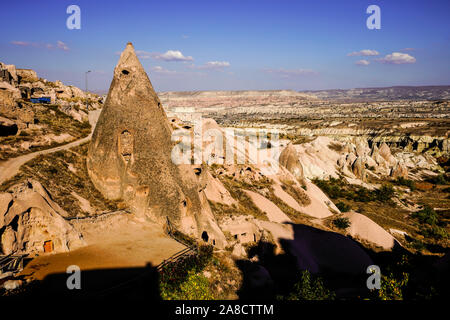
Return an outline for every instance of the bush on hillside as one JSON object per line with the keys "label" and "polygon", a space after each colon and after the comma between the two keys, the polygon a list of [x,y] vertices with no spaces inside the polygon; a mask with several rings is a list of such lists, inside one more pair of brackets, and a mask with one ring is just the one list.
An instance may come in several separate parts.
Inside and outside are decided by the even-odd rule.
{"label": "bush on hillside", "polygon": [[351,206],[346,204],[345,203],[340,201],[341,202],[336,203],[336,207],[342,212],[347,212],[351,210]]}
{"label": "bush on hillside", "polygon": [[438,223],[438,216],[436,212],[429,206],[423,206],[425,207],[421,210],[412,214],[412,217],[416,218],[420,223],[422,223],[430,225],[434,225]]}
{"label": "bush on hillside", "polygon": [[209,246],[199,246],[197,254],[190,255],[175,261],[169,263],[162,267],[160,271],[160,291],[162,299],[187,299],[191,296],[203,297],[205,299],[210,299],[210,292],[206,290],[204,295],[200,295],[200,291],[205,290],[205,279],[200,275],[197,274],[203,270],[212,259],[213,247],[208,245]]}
{"label": "bush on hillside", "polygon": [[346,229],[350,226],[350,222],[348,218],[346,217],[340,217],[333,220],[333,225],[337,227],[339,229]]}
{"label": "bush on hillside", "polygon": [[287,297],[288,300],[335,300],[335,293],[325,287],[323,280],[319,277],[316,277],[310,274],[309,271],[305,270],[300,274],[300,279],[294,286],[293,290]]}
{"label": "bush on hillside", "polygon": [[406,179],[402,177],[398,177],[394,182],[395,184],[408,187],[411,191],[412,191],[416,190],[416,186],[414,181],[407,179]]}

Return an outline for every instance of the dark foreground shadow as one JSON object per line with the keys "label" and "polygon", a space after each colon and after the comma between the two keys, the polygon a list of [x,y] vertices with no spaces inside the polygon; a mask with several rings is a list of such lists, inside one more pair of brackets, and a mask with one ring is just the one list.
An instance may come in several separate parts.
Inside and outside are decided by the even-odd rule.
{"label": "dark foreground shadow", "polygon": [[448,254],[443,258],[413,255],[398,244],[389,252],[378,253],[367,249],[355,240],[337,233],[320,230],[306,225],[292,224],[294,232],[294,240],[279,240],[284,253],[276,255],[274,244],[266,242],[260,242],[248,252],[250,258],[257,256],[257,261],[241,260],[235,262],[243,274],[243,283],[238,293],[240,299],[273,299],[280,295],[285,296],[292,292],[295,283],[299,281],[301,271],[306,270],[314,276],[322,278],[326,287],[334,291],[337,299],[359,299],[371,297],[373,293],[367,287],[367,279],[371,275],[367,273],[367,268],[372,265],[380,266],[381,273],[395,269],[403,257],[407,256],[411,265],[405,269],[409,274],[410,280],[408,285],[411,297],[417,297],[417,289],[433,285],[445,290],[445,285],[449,280],[448,274],[450,269]]}
{"label": "dark foreground shadow", "polygon": [[[36,281],[26,286],[22,292],[11,298],[18,298],[16,299],[29,298],[52,301],[54,299],[70,300],[75,299],[115,299],[155,301],[160,301],[159,284],[159,275],[155,267],[149,264],[145,267],[139,268],[129,268],[101,269],[84,271],[80,271],[81,289],[69,289],[67,282],[74,274],[60,273],[48,275],[43,281]],[[73,279],[68,281],[74,285]]]}

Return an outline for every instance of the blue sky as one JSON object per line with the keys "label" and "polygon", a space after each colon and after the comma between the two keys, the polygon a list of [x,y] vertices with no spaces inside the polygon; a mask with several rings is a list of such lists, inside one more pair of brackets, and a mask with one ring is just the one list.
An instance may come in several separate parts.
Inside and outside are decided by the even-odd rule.
{"label": "blue sky", "polygon": [[[281,89],[310,90],[401,85],[450,85],[450,1],[378,0],[316,0],[273,0],[143,1],[82,1],[44,0],[36,1],[22,0],[2,3],[0,61],[22,68],[33,68],[42,77],[52,80],[58,80],[84,88],[84,72],[89,70],[89,89],[97,91],[108,91],[112,76],[112,71],[118,60],[118,54],[130,40],[133,44],[157,91],[182,90],[214,90]],[[69,30],[66,26],[67,6],[77,4],[81,10],[81,30]],[[366,27],[367,7],[374,4],[381,8],[381,30],[370,30]]]}

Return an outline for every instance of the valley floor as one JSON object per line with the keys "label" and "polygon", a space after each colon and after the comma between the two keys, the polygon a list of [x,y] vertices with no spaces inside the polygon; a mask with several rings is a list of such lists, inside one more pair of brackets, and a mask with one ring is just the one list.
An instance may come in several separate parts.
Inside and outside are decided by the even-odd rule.
{"label": "valley floor", "polygon": [[[26,279],[42,280],[49,275],[59,273],[66,273],[67,266],[78,265],[82,271],[102,269],[113,269],[139,267],[144,267],[148,264],[155,266],[186,247],[165,235],[160,225],[148,222],[139,221],[127,214],[109,215],[106,219],[98,218],[86,219],[72,222],[75,228],[81,231],[87,246],[69,252],[50,255],[42,255],[35,258],[25,267],[21,274]],[[104,220],[94,222],[94,220]]]}

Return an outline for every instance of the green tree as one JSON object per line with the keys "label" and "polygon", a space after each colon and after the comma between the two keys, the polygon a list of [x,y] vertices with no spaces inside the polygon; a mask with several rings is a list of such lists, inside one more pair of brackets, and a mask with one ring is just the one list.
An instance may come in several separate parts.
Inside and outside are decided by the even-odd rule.
{"label": "green tree", "polygon": [[301,273],[299,281],[295,284],[292,292],[287,296],[288,300],[335,300],[335,293],[326,288],[323,281],[320,277],[315,277],[311,275],[309,271],[306,270]]}

